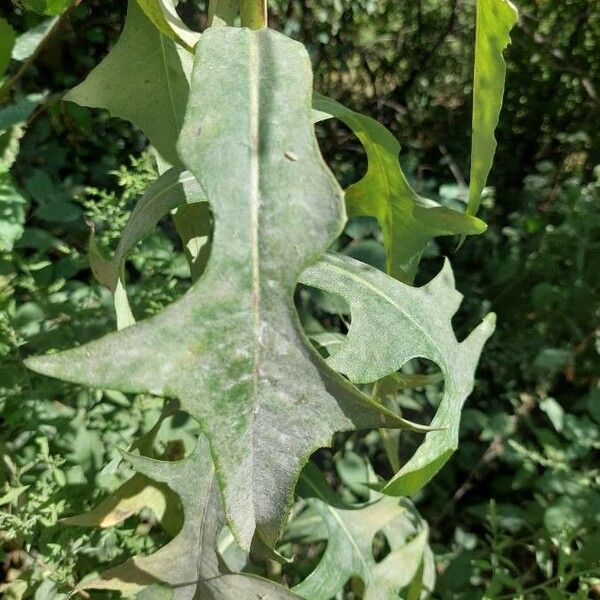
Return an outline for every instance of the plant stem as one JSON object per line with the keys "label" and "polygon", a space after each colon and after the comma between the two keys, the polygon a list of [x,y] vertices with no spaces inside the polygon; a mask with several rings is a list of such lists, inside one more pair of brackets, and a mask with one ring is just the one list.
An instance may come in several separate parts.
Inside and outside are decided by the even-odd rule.
{"label": "plant stem", "polygon": [[253,29],[260,29],[267,26],[267,0],[241,0],[241,5],[240,9],[241,15],[241,26]]}

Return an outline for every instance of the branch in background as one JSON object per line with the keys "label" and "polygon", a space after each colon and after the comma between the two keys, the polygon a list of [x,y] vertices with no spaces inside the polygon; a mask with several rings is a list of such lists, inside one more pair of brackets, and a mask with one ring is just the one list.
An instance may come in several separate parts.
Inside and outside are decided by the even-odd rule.
{"label": "branch in background", "polygon": [[81,2],[81,0],[75,0],[60,16],[54,25],[35,50],[31,55],[21,66],[13,76],[12,78],[8,79],[0,89],[0,104],[3,104],[8,98],[11,91],[33,64],[41,52],[46,46],[48,42],[62,27],[72,12]]}
{"label": "branch in background", "polygon": [[427,48],[427,50],[420,54],[420,59],[414,62],[413,67],[405,81],[395,90],[394,95],[399,98],[404,98],[407,93],[414,84],[419,75],[425,70],[430,62],[445,42],[454,29],[458,18],[458,0],[452,0],[451,5],[451,14],[447,24],[442,30],[436,41]]}
{"label": "branch in background", "polygon": [[461,171],[453,157],[447,149],[447,147],[443,144],[439,144],[438,147],[440,151],[446,160],[450,169],[456,181],[461,187],[468,188],[466,181]]}
{"label": "branch in background", "polygon": [[[526,33],[541,52],[543,59],[552,67],[561,72],[570,74],[578,78],[584,90],[593,101],[600,104],[600,99],[594,85],[588,75],[588,71],[573,64],[568,60],[577,43],[579,36],[584,30],[590,16],[589,5],[578,14],[573,30],[569,36],[565,50],[555,47],[550,40],[528,25],[526,21],[537,23],[537,19],[526,13],[522,13],[522,18],[519,19],[518,25],[522,31]],[[515,36],[515,42],[524,45],[519,37]]]}

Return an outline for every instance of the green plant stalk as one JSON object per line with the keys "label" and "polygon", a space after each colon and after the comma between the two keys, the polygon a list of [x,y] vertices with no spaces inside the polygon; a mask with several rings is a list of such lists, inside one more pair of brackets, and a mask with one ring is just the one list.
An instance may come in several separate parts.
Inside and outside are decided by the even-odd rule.
{"label": "green plant stalk", "polygon": [[267,0],[241,0],[240,12],[241,16],[241,23],[242,27],[248,27],[255,30],[260,29],[267,26]]}

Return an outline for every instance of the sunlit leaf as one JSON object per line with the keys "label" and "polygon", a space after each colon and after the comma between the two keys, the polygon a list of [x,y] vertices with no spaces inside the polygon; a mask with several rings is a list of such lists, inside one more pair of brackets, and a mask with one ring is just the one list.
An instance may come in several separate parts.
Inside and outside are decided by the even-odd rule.
{"label": "sunlit leaf", "polygon": [[506,66],[502,54],[510,42],[509,33],[517,21],[518,12],[510,0],[476,0],[476,34],[473,99],[471,165],[469,195],[467,213],[476,214],[484,187],[491,168],[496,147],[494,131],[498,123],[504,89]]}
{"label": "sunlit leaf", "polygon": [[160,32],[167,37],[172,39],[177,42],[181,43],[190,50],[195,46],[200,37],[200,33],[193,31],[186,26],[177,13],[173,0],[136,0],[146,15]]}
{"label": "sunlit leaf", "polygon": [[58,17],[54,17],[45,20],[18,36],[12,52],[12,58],[17,61],[24,61],[34,54],[34,53],[49,33],[52,31],[58,20]]}
{"label": "sunlit leaf", "polygon": [[41,15],[47,15],[51,16],[58,15],[65,11],[72,2],[72,0],[17,0],[26,9]]}
{"label": "sunlit leaf", "polygon": [[411,188],[399,164],[400,145],[391,133],[382,125],[373,119],[350,110],[338,103],[319,94],[315,94],[314,105],[316,110],[331,114],[345,123],[358,138],[366,150],[368,161],[368,169],[364,177],[346,190],[346,203],[349,216],[374,216],[382,228],[387,259],[387,273],[406,283],[412,283],[422,254],[428,243],[436,236],[460,234],[466,235],[483,233],[487,226],[477,218],[443,207],[433,201],[419,195]]}
{"label": "sunlit leaf", "polygon": [[162,521],[166,513],[169,490],[163,486],[140,474],[136,474],[89,511],[78,515],[64,518],[60,521],[66,525],[86,527],[111,527],[121,523],[144,508],[150,509],[159,521]]}

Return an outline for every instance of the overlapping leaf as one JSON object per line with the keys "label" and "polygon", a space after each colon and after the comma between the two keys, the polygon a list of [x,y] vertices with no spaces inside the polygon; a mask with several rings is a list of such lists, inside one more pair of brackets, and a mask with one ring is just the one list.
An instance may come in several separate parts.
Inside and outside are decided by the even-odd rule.
{"label": "overlapping leaf", "polygon": [[[139,242],[152,232],[160,219],[172,210],[188,203],[200,203],[205,200],[205,195],[194,176],[189,172],[181,172],[173,167],[155,180],[138,201],[122,234],[113,260],[105,260],[97,248],[93,229],[90,238],[90,263],[96,279],[114,293],[118,330],[135,323],[125,291],[124,265],[127,256],[135,246]],[[193,267],[198,257],[194,255],[190,260]],[[208,215],[202,214],[205,218],[203,224],[208,225]],[[198,228],[198,224],[193,223],[193,232]]]}
{"label": "overlapping leaf", "polygon": [[387,260],[387,271],[396,278],[407,283],[413,282],[422,253],[431,239],[438,236],[459,234],[464,235],[477,234],[486,230],[485,224],[477,218],[444,207],[417,194],[410,186],[399,164],[400,145],[391,133],[382,125],[370,117],[359,114],[326,97],[315,93],[314,102],[315,109],[332,115],[344,122],[356,135],[366,150],[368,161],[368,169],[364,177],[346,190],[346,204],[349,216],[363,215],[376,217],[382,228]]}
{"label": "overlapping leaf", "polygon": [[[329,534],[327,548],[316,569],[300,584],[293,591],[310,600],[328,600],[341,591],[349,579],[358,577],[364,582],[364,600],[394,600],[402,590],[412,585],[414,589],[432,592],[434,575],[431,553],[428,546],[428,529],[426,523],[422,521],[408,500],[385,497],[361,507],[344,505],[328,487],[322,475],[315,466],[308,465],[301,475],[300,486],[302,495],[308,498],[309,505],[314,508],[324,521]],[[373,554],[373,539],[379,531],[387,537],[391,552],[377,563]],[[422,576],[426,566],[427,574]]]}
{"label": "overlapping leaf", "polygon": [[195,598],[206,600],[230,600],[234,598],[250,598],[276,600],[300,600],[299,596],[275,583],[250,574],[229,572],[217,552],[217,540],[225,524],[225,520],[219,488],[206,438],[200,437],[192,454],[184,460],[177,462],[163,462],[136,455],[127,455],[127,459],[138,472],[168,485],[180,498],[184,514],[184,527],[173,540],[154,554],[146,557],[135,557],[122,564],[103,573],[100,577],[84,583],[78,589],[104,589],[120,591],[124,596],[131,596],[145,590],[144,598],[171,598],[175,600],[191,600]]}
{"label": "overlapping leaf", "polygon": [[137,0],[139,5],[146,15],[154,25],[164,36],[182,44],[188,49],[192,50],[200,38],[200,34],[188,28],[177,13],[174,0]]}
{"label": "overlapping leaf", "polygon": [[[104,499],[92,509],[85,513],[64,518],[60,521],[66,525],[86,527],[99,527],[103,528],[115,526],[146,507],[151,510],[160,522],[165,518],[173,518],[176,514],[167,512],[168,490],[144,475],[136,474]],[[177,506],[172,504],[171,509]],[[171,527],[166,528],[172,531]]]}
{"label": "overlapping leaf", "polygon": [[131,392],[146,392],[179,398],[183,409],[195,416],[209,439],[229,523],[242,546],[248,547],[258,525],[262,538],[272,545],[286,515],[297,474],[312,451],[329,443],[335,430],[378,427],[415,427],[365,398],[327,367],[302,337],[292,298],[299,273],[322,254],[343,226],[342,193],[320,157],[312,125],[310,64],[304,47],[266,28],[258,32],[224,27],[207,31],[199,41],[188,110],[180,141],[181,156],[204,189],[215,213],[213,251],[205,272],[189,293],[157,316],[85,346],[53,356],[29,359],[28,366],[42,373],[83,384]]}
{"label": "overlapping leaf", "polygon": [[496,146],[494,131],[498,123],[504,89],[506,70],[503,52],[510,42],[509,33],[517,21],[517,11],[510,0],[476,0],[476,32],[473,101],[471,162],[469,197],[467,210],[468,214],[475,214],[479,206],[481,196],[491,169]]}
{"label": "overlapping leaf", "polygon": [[208,19],[211,25],[216,17],[220,19],[229,25],[233,25],[235,18],[239,13],[240,5],[240,0],[209,0],[208,15]]}
{"label": "overlapping leaf", "polygon": [[380,271],[346,256],[330,254],[324,260],[308,268],[300,277],[303,283],[340,295],[349,303],[352,316],[352,323],[345,343],[335,351],[328,361],[333,368],[347,375],[351,381],[359,383],[374,382],[397,370],[410,359],[419,357],[431,360],[439,366],[444,376],[444,394],[431,426],[439,430],[430,432],[412,457],[382,490],[392,495],[409,495],[421,489],[440,469],[457,447],[461,409],[474,385],[474,373],[482,347],[494,329],[494,314],[489,315],[461,344],[456,340],[451,321],[463,297],[455,288],[453,276],[448,260],[440,273],[424,287],[416,288],[398,282]]}
{"label": "overlapping leaf", "polygon": [[105,108],[114,116],[130,120],[142,129],[158,152],[171,164],[180,164],[179,159],[175,150],[176,142],[183,122],[189,90],[189,74],[191,70],[192,55],[184,48],[157,30],[138,5],[136,0],[129,0],[128,13],[123,33],[111,51],[83,82],[68,93],[64,98],[84,106]]}

